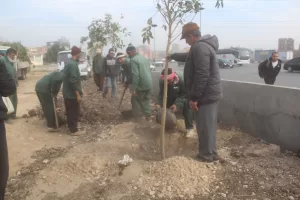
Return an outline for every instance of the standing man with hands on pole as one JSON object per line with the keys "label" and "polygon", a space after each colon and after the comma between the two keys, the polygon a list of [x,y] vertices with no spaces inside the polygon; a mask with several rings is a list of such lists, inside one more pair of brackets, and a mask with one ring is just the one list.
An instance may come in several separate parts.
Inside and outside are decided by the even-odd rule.
{"label": "standing man with hands on pole", "polygon": [[64,98],[66,111],[68,127],[71,133],[71,135],[76,136],[83,134],[83,132],[80,132],[78,128],[78,124],[80,112],[80,104],[82,96],[82,89],[79,69],[78,66],[79,59],[81,54],[81,50],[77,47],[73,45],[71,52],[72,57],[68,63],[66,65],[64,69],[63,86],[63,96]]}
{"label": "standing man with hands on pole", "polygon": [[196,159],[203,162],[224,161],[217,155],[216,140],[218,105],[221,97],[221,85],[219,69],[217,62],[216,53],[219,47],[218,38],[215,36],[207,35],[201,36],[198,24],[190,22],[192,23],[185,24],[182,29],[182,35],[181,39],[185,39],[187,44],[191,46],[189,53],[176,53],[169,56],[169,59],[173,59],[180,62],[185,62],[184,75],[184,80],[190,107],[195,113],[196,126],[199,139],[199,152]]}

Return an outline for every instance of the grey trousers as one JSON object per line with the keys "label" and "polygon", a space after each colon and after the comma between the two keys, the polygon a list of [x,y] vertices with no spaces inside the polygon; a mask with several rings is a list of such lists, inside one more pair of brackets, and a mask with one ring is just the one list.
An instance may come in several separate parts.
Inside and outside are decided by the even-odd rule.
{"label": "grey trousers", "polygon": [[201,105],[200,106],[198,110],[195,114],[196,125],[199,141],[199,156],[208,159],[213,159],[213,157],[217,155],[216,142],[217,119],[219,101],[211,104]]}

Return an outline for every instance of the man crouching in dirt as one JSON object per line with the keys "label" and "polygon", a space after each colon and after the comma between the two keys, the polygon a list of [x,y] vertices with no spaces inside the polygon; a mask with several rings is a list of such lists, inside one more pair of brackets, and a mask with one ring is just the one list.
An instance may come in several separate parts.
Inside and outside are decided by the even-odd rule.
{"label": "man crouching in dirt", "polygon": [[3,101],[2,97],[7,97],[10,95],[14,94],[16,91],[16,83],[14,79],[7,70],[4,62],[0,62],[0,200],[4,200],[6,186],[9,174],[8,150],[7,147],[6,133],[4,121],[6,116],[7,110],[7,108]]}
{"label": "man crouching in dirt", "polygon": [[64,72],[63,83],[63,95],[65,103],[65,107],[66,111],[68,127],[71,133],[71,135],[77,136],[82,134],[84,133],[80,132],[79,133],[78,124],[80,112],[80,104],[82,96],[82,89],[79,69],[78,66],[79,59],[80,57],[81,51],[78,47],[74,46],[73,45],[71,52],[72,58],[67,63],[63,71]]}
{"label": "man crouching in dirt", "polygon": [[61,87],[63,77],[63,73],[61,72],[53,72],[51,73],[46,75],[42,78],[36,83],[35,90],[36,92],[46,119],[48,129],[50,132],[55,131],[56,128],[54,108],[53,101],[52,99],[55,98],[55,102],[57,101],[56,97]]}
{"label": "man crouching in dirt", "polygon": [[[187,130],[186,137],[195,137],[196,135],[193,128],[193,112],[189,107],[189,103],[187,97],[186,90],[184,84],[183,72],[174,72],[173,68],[168,68],[168,75],[167,79],[168,81],[167,104],[167,108],[171,109],[173,113],[179,111],[183,112],[186,130]],[[160,91],[159,94],[158,103],[157,107],[161,108],[163,104],[164,86],[164,77],[165,69],[163,69],[161,73],[161,78],[159,82]]]}
{"label": "man crouching in dirt", "polygon": [[143,119],[149,120],[151,115],[150,110],[150,101],[152,85],[152,78],[150,68],[150,62],[144,57],[138,53],[137,54],[135,46],[129,45],[126,51],[130,58],[131,80],[130,89],[132,93],[131,104],[132,102],[132,111],[133,117],[138,118],[140,117],[140,107],[144,116]]}

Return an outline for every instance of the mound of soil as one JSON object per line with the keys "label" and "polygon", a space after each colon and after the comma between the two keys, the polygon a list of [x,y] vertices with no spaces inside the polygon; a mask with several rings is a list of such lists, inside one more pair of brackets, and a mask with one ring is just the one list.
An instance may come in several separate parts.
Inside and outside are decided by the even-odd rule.
{"label": "mound of soil", "polygon": [[210,183],[216,178],[214,174],[217,169],[217,165],[211,164],[200,163],[197,161],[190,158],[175,156],[160,162],[155,162],[146,170],[146,174],[141,175],[136,184],[136,186],[142,190],[147,191],[153,197],[164,198],[187,197],[193,198],[196,195],[207,193],[208,188]]}

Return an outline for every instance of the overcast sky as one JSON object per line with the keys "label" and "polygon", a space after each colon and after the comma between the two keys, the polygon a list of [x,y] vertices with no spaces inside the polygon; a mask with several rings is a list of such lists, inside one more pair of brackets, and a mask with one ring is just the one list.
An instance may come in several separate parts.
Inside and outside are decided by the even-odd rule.
{"label": "overcast sky", "polygon": [[[48,0],[12,0],[1,3],[0,20],[0,40],[15,41],[20,41],[25,45],[29,47],[42,46],[48,41],[56,40],[62,36],[68,37],[72,45],[79,45],[80,37],[88,35],[87,28],[93,18],[99,18],[103,17],[105,13],[109,13],[132,33],[132,37],[124,39],[126,44],[132,41],[133,45],[138,45],[142,43],[141,30],[145,26],[147,19],[155,13],[155,8],[153,0]],[[220,47],[241,46],[251,48],[264,48],[272,49],[277,48],[278,38],[283,37],[291,37],[295,39],[297,50],[300,42],[300,19],[299,15],[300,5],[300,0],[225,0],[224,8],[218,9],[214,7],[216,0],[203,0],[205,10],[202,11],[202,34],[213,34],[219,37]],[[160,25],[156,29],[156,50],[164,50],[166,45],[166,33],[161,27],[163,21],[158,13],[153,19],[154,23]],[[200,20],[200,16],[196,15],[193,21],[199,24]],[[125,16],[124,20],[120,20],[121,12]],[[173,43],[178,43],[185,44],[185,42],[177,40]]]}

